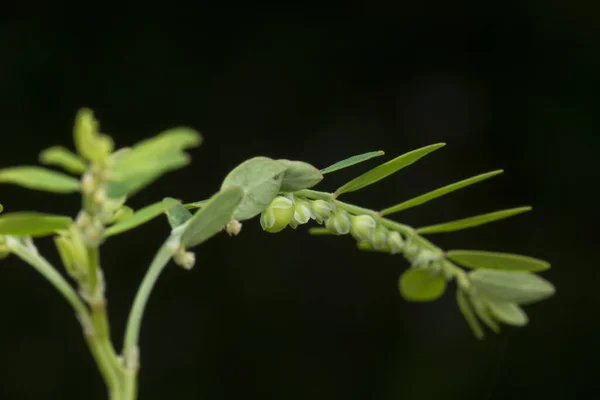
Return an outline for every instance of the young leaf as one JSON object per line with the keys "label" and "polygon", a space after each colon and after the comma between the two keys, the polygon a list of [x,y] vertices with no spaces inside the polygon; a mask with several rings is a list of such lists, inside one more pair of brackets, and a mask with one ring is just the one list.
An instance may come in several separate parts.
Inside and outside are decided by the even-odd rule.
{"label": "young leaf", "polygon": [[133,215],[128,218],[124,219],[108,228],[104,233],[105,237],[113,236],[135,228],[145,223],[161,214],[170,207],[179,203],[174,199],[170,199],[170,200],[158,202],[145,207],[133,213]]}
{"label": "young leaf", "polygon": [[244,193],[242,189],[238,187],[230,187],[220,191],[211,198],[202,209],[199,210],[187,223],[184,230],[181,235],[181,243],[183,247],[188,248],[196,246],[207,240],[221,231],[224,227],[232,218],[235,211],[244,197]]}
{"label": "young leaf", "polygon": [[520,327],[527,325],[528,321],[528,318],[525,312],[516,303],[498,301],[486,299],[485,303],[494,317],[501,322],[510,325]]}
{"label": "young leaf", "polygon": [[256,157],[246,161],[239,165],[228,174],[224,180],[221,187],[222,190],[232,187],[238,187],[242,189],[244,194],[243,198],[234,214],[234,218],[240,221],[250,219],[261,213],[272,201],[279,193],[286,169],[285,165],[279,162],[266,157]]}
{"label": "young leaf", "polygon": [[444,293],[447,283],[442,275],[431,275],[431,270],[411,268],[405,271],[401,276],[399,280],[399,287],[402,297],[409,301],[420,302],[424,302],[436,300],[438,298]]}
{"label": "young leaf", "polygon": [[365,153],[358,155],[353,156],[343,160],[337,162],[325,168],[320,171],[322,175],[329,173],[345,168],[349,167],[354,165],[385,154],[384,151],[374,151]]}
{"label": "young leaf", "polygon": [[53,146],[41,152],[39,156],[40,163],[47,165],[53,165],[62,168],[68,172],[75,174],[81,174],[86,170],[87,166],[85,160],[64,147],[58,146]]}
{"label": "young leaf", "polygon": [[313,166],[304,162],[281,159],[276,161],[281,163],[285,166],[286,170],[281,184],[280,191],[285,192],[292,192],[310,188],[314,186],[322,180],[323,176],[319,170]]}
{"label": "young leaf", "polygon": [[335,197],[345,193],[356,191],[379,181],[403,168],[412,164],[428,154],[444,146],[446,143],[440,143],[431,145],[403,154],[392,160],[378,166],[370,170],[340,187],[335,191]]}
{"label": "young leaf", "polygon": [[15,184],[29,189],[52,192],[59,193],[69,193],[78,192],[80,185],[79,180],[65,174],[53,171],[42,167],[30,166],[22,166],[20,167],[11,167],[0,170],[0,183],[6,183]]}
{"label": "young leaf", "polygon": [[388,215],[414,207],[425,203],[452,192],[492,177],[502,173],[504,170],[496,170],[460,181],[429,192],[419,196],[383,210],[379,214],[383,216]]}
{"label": "young leaf", "polygon": [[418,228],[417,231],[420,234],[427,234],[449,232],[470,228],[495,221],[513,216],[525,212],[530,211],[533,207],[527,206],[515,208],[479,215],[463,219],[457,220],[435,225]]}
{"label": "young leaf", "polygon": [[462,314],[465,319],[469,325],[473,333],[477,339],[483,339],[485,335],[483,330],[473,310],[469,304],[468,300],[465,294],[461,289],[457,289],[456,293],[457,303]]}
{"label": "young leaf", "polygon": [[0,216],[0,235],[30,236],[35,237],[39,237],[53,234],[58,231],[67,229],[72,221],[70,217],[34,212],[16,212],[14,213],[8,213]]}
{"label": "young leaf", "polygon": [[99,122],[95,119],[93,111],[87,108],[81,108],[78,112],[75,118],[74,131],[74,144],[79,154],[86,159],[93,161],[101,161],[110,155],[114,148],[114,142],[110,137],[99,133]]}
{"label": "young leaf", "polygon": [[[192,214],[188,210],[187,208],[178,202],[177,203],[169,207],[166,211],[167,218],[170,225],[172,229],[173,229],[183,224],[192,218]],[[169,201],[170,199],[169,197],[162,201]]]}
{"label": "young leaf", "polygon": [[500,328],[490,313],[489,309],[484,302],[480,299],[472,296],[469,298],[477,316],[484,324],[490,328],[493,332],[498,333],[500,332]]}
{"label": "young leaf", "polygon": [[466,267],[471,268],[496,269],[503,270],[536,272],[546,270],[550,268],[550,264],[545,261],[531,257],[516,254],[493,252],[470,250],[454,250],[446,252],[446,255],[449,259]]}
{"label": "young leaf", "polygon": [[189,164],[191,158],[183,150],[201,145],[202,138],[199,133],[189,128],[180,127],[165,131],[155,137],[142,141],[129,150],[125,151],[116,158],[107,190],[109,197],[118,197],[124,195],[131,196],[164,174]]}
{"label": "young leaf", "polygon": [[528,272],[514,271],[507,271],[488,269],[478,269],[469,274],[470,280],[472,284],[478,291],[495,300],[525,304],[536,302],[552,296],[555,292],[554,286],[546,280],[534,274]]}

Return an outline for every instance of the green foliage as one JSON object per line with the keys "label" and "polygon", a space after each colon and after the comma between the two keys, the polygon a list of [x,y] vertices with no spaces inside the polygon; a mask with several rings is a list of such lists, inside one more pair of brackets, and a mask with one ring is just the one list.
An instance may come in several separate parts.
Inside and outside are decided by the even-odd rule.
{"label": "green foliage", "polygon": [[414,150],[408,153],[401,155],[394,159],[378,166],[350,181],[339,188],[335,192],[336,197],[344,193],[353,192],[375,183],[391,175],[399,170],[412,164],[428,154],[446,145],[444,143],[440,143]]}
{"label": "green foliage", "polygon": [[75,147],[80,155],[87,160],[95,162],[103,162],[114,149],[114,142],[110,137],[99,132],[99,124],[91,110],[86,108],[82,108],[78,112],[75,118],[74,131],[73,129]]}
{"label": "green foliage", "polygon": [[313,166],[304,162],[281,159],[277,161],[285,166],[285,171],[283,179],[281,183],[280,192],[293,192],[313,187],[323,179],[323,176],[319,170]]}
{"label": "green foliage", "polygon": [[444,277],[438,274],[433,274],[431,270],[411,268],[407,270],[400,276],[399,283],[400,294],[407,300],[417,302],[426,302],[435,300],[442,296],[445,290],[447,282]]}
{"label": "green foliage", "polygon": [[170,226],[173,229],[183,224],[192,218],[192,214],[188,210],[188,209],[177,201],[176,200],[176,204],[172,204],[171,200],[174,200],[171,198],[166,198],[162,201],[167,203],[170,207],[166,211],[167,218]]}
{"label": "green foliage", "polygon": [[496,170],[457,182],[427,193],[380,211],[380,215],[384,216],[399,212],[425,203],[452,192],[490,178],[502,173],[504,170]]}
{"label": "green foliage", "polygon": [[461,230],[477,226],[513,216],[525,212],[530,211],[533,207],[527,206],[515,208],[489,213],[467,218],[429,226],[418,228],[417,231],[420,234],[425,234],[442,233]]}
{"label": "green foliage", "polygon": [[320,171],[322,175],[329,173],[345,168],[349,167],[376,157],[384,155],[384,151],[374,151],[365,153],[358,155],[353,156],[343,160],[337,162],[325,168]]}
{"label": "green foliage", "polygon": [[40,163],[59,167],[68,172],[78,175],[82,174],[87,169],[87,165],[84,159],[73,153],[69,150],[61,146],[53,146],[41,152],[39,156]]}
{"label": "green foliage", "polygon": [[516,254],[493,252],[470,250],[450,250],[445,255],[451,260],[466,267],[473,268],[498,269],[502,270],[535,272],[547,270],[551,267],[548,262],[531,257]]}
{"label": "green foliage", "polygon": [[459,288],[456,293],[456,298],[459,309],[472,331],[474,335],[477,339],[483,339],[485,335],[483,329],[480,324],[466,295],[463,290]]}
{"label": "green foliage", "polygon": [[551,283],[536,275],[528,272],[514,271],[506,271],[486,269],[478,269],[469,274],[471,283],[479,292],[491,298],[503,301],[521,304],[530,304],[547,298],[551,296],[555,293],[555,288]]}
{"label": "green foliage", "polygon": [[510,325],[520,327],[525,326],[528,322],[528,318],[525,312],[517,304],[510,302],[505,302],[488,299],[486,303],[490,311],[495,318],[504,323]]}
{"label": "green foliage", "polygon": [[64,194],[77,192],[80,188],[80,184],[78,180],[70,176],[41,167],[33,166],[21,166],[19,167],[13,167],[5,168],[0,170],[0,183],[8,183],[18,185],[22,187],[30,189]]}
{"label": "green foliage", "polygon": [[35,237],[46,236],[68,228],[72,220],[68,217],[36,212],[15,212],[13,213],[7,213],[0,216],[0,235],[30,236]]}
{"label": "green foliage", "polygon": [[116,235],[135,228],[147,222],[164,213],[169,208],[178,203],[176,199],[165,199],[165,200],[149,205],[133,213],[130,217],[123,219],[116,224],[107,229],[103,234],[107,237]]}

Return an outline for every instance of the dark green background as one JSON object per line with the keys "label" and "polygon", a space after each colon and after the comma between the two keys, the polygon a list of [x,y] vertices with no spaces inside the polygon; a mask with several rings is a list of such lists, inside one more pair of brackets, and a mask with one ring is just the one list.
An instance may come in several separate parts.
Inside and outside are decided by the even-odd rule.
{"label": "dark green background", "polygon": [[[449,145],[405,170],[361,192],[349,194],[345,200],[373,208],[385,207],[448,183],[501,167],[506,174],[397,216],[404,223],[424,225],[525,204],[533,204],[534,212],[475,229],[432,237],[443,248],[470,248],[522,253],[550,260],[554,268],[543,275],[555,283],[558,291],[553,299],[527,307],[531,325],[476,342],[455,305],[453,286],[441,300],[426,305],[403,302],[397,291],[397,278],[407,264],[399,257],[358,252],[350,238],[308,237],[304,227],[273,235],[261,231],[257,220],[247,221],[239,238],[220,236],[197,249],[198,264],[191,273],[171,265],[164,273],[149,304],[142,332],[140,399],[154,399],[476,399],[591,398],[597,379],[598,285],[596,197],[591,190],[598,182],[599,12],[567,1],[475,4],[442,8],[397,3],[394,10],[375,0],[359,8],[236,8],[232,6],[181,8],[169,3],[141,8],[122,6],[106,13],[83,3],[80,8],[4,4],[0,17],[0,167],[35,163],[40,150],[55,144],[70,145],[73,118],[79,106],[91,107],[119,146],[126,146],[172,126],[187,125],[202,131],[205,140],[187,169],[170,174],[130,200],[135,209],[170,195],[190,202],[210,197],[230,168],[255,155],[304,160],[320,167],[360,152],[385,149],[386,159],[424,145],[445,141]],[[104,399],[105,392],[71,309],[37,273],[11,256],[0,267],[0,399]],[[109,240],[102,251],[114,338],[119,344],[130,302],[153,254],[169,230],[165,220],[159,219],[139,229]],[[37,210],[74,215],[80,206],[77,197],[39,193],[2,185],[0,199],[7,210]],[[330,191],[378,161],[328,176],[319,187]],[[58,259],[49,239],[39,245],[55,263]]]}

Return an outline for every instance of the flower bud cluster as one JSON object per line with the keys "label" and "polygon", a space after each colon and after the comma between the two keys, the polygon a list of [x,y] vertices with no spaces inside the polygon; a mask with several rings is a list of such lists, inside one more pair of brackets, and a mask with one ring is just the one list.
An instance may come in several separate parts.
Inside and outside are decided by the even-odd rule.
{"label": "flower bud cluster", "polygon": [[321,224],[329,218],[332,210],[331,204],[322,200],[310,200],[289,194],[291,195],[280,196],[276,197],[266,209],[261,213],[260,222],[263,230],[272,233],[280,232],[288,226],[294,229],[299,225],[305,224],[312,219]]}

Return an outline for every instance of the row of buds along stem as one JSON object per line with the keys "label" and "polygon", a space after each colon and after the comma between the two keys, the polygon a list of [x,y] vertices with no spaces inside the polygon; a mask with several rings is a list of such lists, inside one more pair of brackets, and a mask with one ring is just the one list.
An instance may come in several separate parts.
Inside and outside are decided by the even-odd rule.
{"label": "row of buds along stem", "polygon": [[264,230],[272,233],[279,232],[289,226],[295,229],[298,225],[304,224],[312,219],[320,224],[324,224],[327,230],[334,235],[344,235],[349,234],[365,247],[378,251],[404,255],[414,268],[428,268],[434,273],[439,273],[442,267],[439,261],[443,256],[442,254],[422,247],[411,237],[403,237],[399,232],[387,228],[370,215],[354,215],[343,209],[337,207],[335,202],[329,202],[322,200],[310,200],[289,194],[275,197],[272,202],[263,212],[260,219],[261,225]]}

